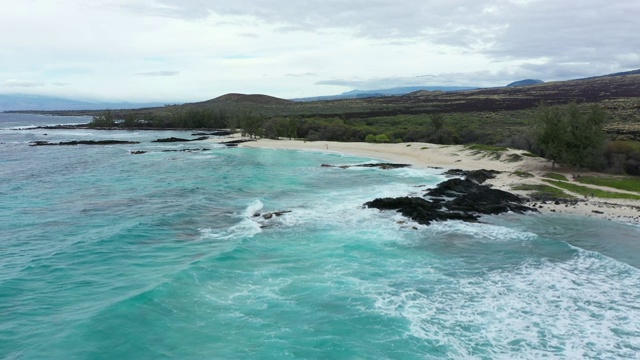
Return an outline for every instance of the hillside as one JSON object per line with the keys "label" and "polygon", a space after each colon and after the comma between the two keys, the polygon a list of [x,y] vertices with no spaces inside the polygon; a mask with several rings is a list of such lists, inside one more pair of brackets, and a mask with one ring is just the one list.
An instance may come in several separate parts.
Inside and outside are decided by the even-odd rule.
{"label": "hillside", "polygon": [[213,99],[197,103],[193,103],[193,105],[211,106],[235,104],[264,105],[284,105],[293,103],[293,101],[266,95],[258,94],[249,94],[229,93]]}
{"label": "hillside", "polygon": [[418,91],[461,91],[477,89],[478,87],[440,86],[411,86],[407,87],[400,87],[371,90],[353,90],[337,95],[322,96],[291,99],[298,102],[307,102],[318,101],[333,100],[358,99],[374,97],[391,96],[406,95],[406,94]]}
{"label": "hillside", "polygon": [[505,86],[508,87],[527,86],[540,84],[545,83],[541,80],[535,79],[527,79],[523,80],[517,81],[511,83]]}
{"label": "hillside", "polygon": [[[407,131],[418,124],[428,123],[434,114],[442,114],[447,122],[458,127],[457,131],[466,131],[465,127],[472,127],[477,132],[486,132],[497,140],[529,131],[536,107],[543,101],[550,105],[561,105],[576,102],[583,109],[596,105],[606,110],[609,116],[606,128],[612,138],[625,139],[640,139],[640,70],[576,80],[550,82],[529,86],[504,87],[452,92],[432,91],[419,91],[404,95],[354,99],[296,102],[264,95],[227,94],[207,101],[154,108],[114,111],[116,119],[131,115],[139,119],[145,119],[162,126],[171,123],[175,118],[191,112],[204,110],[225,113],[235,117],[250,114],[268,119],[273,118],[323,119],[375,127],[382,123],[389,128],[402,128]],[[96,115],[102,113],[94,111],[49,112],[62,115]]]}

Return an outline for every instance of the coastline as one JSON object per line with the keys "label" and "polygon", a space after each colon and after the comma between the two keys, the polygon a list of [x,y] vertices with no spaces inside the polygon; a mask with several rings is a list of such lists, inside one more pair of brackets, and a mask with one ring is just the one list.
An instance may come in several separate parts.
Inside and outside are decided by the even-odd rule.
{"label": "coastline", "polygon": [[[511,149],[503,152],[501,158],[518,155],[519,161],[498,160],[490,153],[469,149],[462,145],[446,145],[426,143],[405,143],[383,144],[359,142],[345,143],[341,142],[317,141],[257,139],[259,140],[240,143],[240,147],[330,152],[364,157],[396,163],[409,164],[418,168],[433,168],[471,170],[488,169],[502,172],[495,178],[486,182],[498,189],[514,193],[526,198],[530,197],[526,191],[514,190],[512,186],[526,184],[546,184],[542,181],[543,175],[552,171],[550,162],[541,158],[522,156],[526,151]],[[593,198],[587,198],[577,195],[578,201],[574,203],[529,201],[528,206],[535,207],[543,214],[559,213],[640,225],[640,200]],[[574,176],[594,175],[592,173],[571,171],[561,168],[556,168],[552,172],[564,174],[569,180]],[[527,177],[517,176],[516,172],[525,172],[533,176]],[[585,184],[579,184],[583,186],[590,186]],[[617,190],[606,188],[611,191]]]}

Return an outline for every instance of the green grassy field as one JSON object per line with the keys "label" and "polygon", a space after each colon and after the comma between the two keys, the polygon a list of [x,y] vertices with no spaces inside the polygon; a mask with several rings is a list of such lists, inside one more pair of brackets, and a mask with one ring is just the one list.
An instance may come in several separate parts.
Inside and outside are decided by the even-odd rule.
{"label": "green grassy field", "polygon": [[613,188],[623,190],[636,192],[640,192],[640,178],[634,177],[615,178],[611,177],[591,177],[583,176],[576,179],[578,181],[582,183],[595,185]]}
{"label": "green grassy field", "polygon": [[559,188],[561,188],[574,193],[588,197],[592,197],[614,199],[625,199],[640,200],[640,195],[614,192],[601,190],[597,189],[593,189],[585,186],[581,186],[576,184],[559,181],[551,180],[544,179],[544,181]]}
{"label": "green grassy field", "polygon": [[513,190],[517,190],[530,192],[530,196],[534,199],[541,200],[564,199],[568,200],[575,199],[575,197],[566,193],[560,189],[552,186],[540,184],[522,184],[520,185],[516,185],[512,187]]}
{"label": "green grassy field", "polygon": [[543,176],[546,178],[563,181],[568,181],[568,179],[564,175],[556,173],[548,173]]}

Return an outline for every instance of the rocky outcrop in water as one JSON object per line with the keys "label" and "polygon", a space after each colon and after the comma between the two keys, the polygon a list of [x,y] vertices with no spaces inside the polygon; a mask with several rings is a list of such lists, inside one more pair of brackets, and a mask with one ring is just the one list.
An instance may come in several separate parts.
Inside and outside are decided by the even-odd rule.
{"label": "rocky outcrop in water", "polygon": [[241,139],[239,140],[235,140],[223,142],[219,143],[229,147],[237,147],[239,144],[247,142],[255,141],[256,140]]}
{"label": "rocky outcrop in water", "polygon": [[438,184],[436,188],[429,190],[426,194],[430,199],[418,197],[381,198],[365,203],[364,206],[381,210],[394,210],[411,219],[421,224],[428,225],[435,221],[460,220],[468,222],[478,221],[480,215],[489,214],[499,214],[507,212],[523,213],[528,211],[537,212],[536,209],[523,205],[524,200],[518,196],[501,190],[493,189],[489,186],[480,184],[473,179],[478,179],[484,182],[488,174],[485,169],[477,172],[468,172],[463,180],[458,178],[448,180]]}
{"label": "rocky outcrop in water", "polygon": [[321,167],[331,167],[345,169],[355,167],[379,168],[384,170],[402,168],[410,167],[410,164],[405,164],[383,163],[369,163],[367,164],[345,165],[338,165],[322,164]]}
{"label": "rocky outcrop in water", "polygon": [[474,222],[478,220],[478,216],[469,213],[453,212],[447,211],[442,203],[427,200],[423,198],[415,197],[400,197],[398,198],[379,198],[364,204],[364,206],[381,210],[395,210],[404,216],[409,218],[420,224],[427,225],[434,221],[459,220],[470,222]]}
{"label": "rocky outcrop in water", "polygon": [[207,148],[201,148],[203,149],[197,148],[188,148],[188,149],[170,150],[164,150],[161,152],[199,152],[211,150]]}
{"label": "rocky outcrop in water", "polygon": [[254,217],[262,217],[262,218],[267,220],[273,218],[275,215],[275,217],[279,217],[285,214],[291,213],[293,211],[287,210],[283,210],[281,211],[277,211],[265,213],[264,214],[258,213],[253,214]]}
{"label": "rocky outcrop in water", "polygon": [[[34,128],[36,129],[65,130],[87,129],[89,124],[88,123],[86,124],[62,124],[54,125],[38,126]],[[19,129],[22,130],[29,130],[25,128],[26,129]]]}
{"label": "rocky outcrop in water", "polygon": [[275,219],[283,216],[284,215],[293,212],[289,210],[280,210],[282,211],[277,211],[262,213],[257,212],[252,215],[255,220],[260,226],[260,228],[268,228],[279,225],[279,222]]}
{"label": "rocky outcrop in water", "polygon": [[139,142],[133,141],[109,140],[83,140],[79,141],[75,141],[61,142],[56,143],[45,141],[35,141],[29,144],[31,146],[62,146],[85,145],[109,145],[132,144],[139,144]]}
{"label": "rocky outcrop in water", "polygon": [[218,130],[220,131],[192,133],[192,136],[228,136],[233,135],[233,133],[229,131],[225,130]]}
{"label": "rocky outcrop in water", "polygon": [[181,142],[185,142],[200,141],[209,139],[209,137],[207,136],[203,136],[193,139],[186,139],[173,137],[160,139],[154,140],[151,142],[162,143]]}

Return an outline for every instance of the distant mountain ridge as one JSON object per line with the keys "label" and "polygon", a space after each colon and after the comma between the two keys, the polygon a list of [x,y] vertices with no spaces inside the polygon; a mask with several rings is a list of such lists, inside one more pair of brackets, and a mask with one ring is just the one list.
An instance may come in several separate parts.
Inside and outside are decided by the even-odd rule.
{"label": "distant mountain ridge", "polygon": [[395,96],[404,95],[418,91],[443,91],[447,92],[454,91],[462,91],[478,89],[478,87],[466,86],[468,87],[450,86],[411,86],[407,87],[397,87],[384,89],[368,90],[353,90],[337,95],[335,95],[302,98],[294,98],[293,101],[301,102],[305,102],[325,100],[331,100],[352,99],[387,96]]}
{"label": "distant mountain ridge", "polygon": [[139,108],[164,106],[164,103],[151,103],[105,102],[96,102],[82,101],[58,97],[26,94],[0,94],[0,111],[47,111],[52,110],[56,111],[61,110],[94,110],[117,109],[134,109]]}
{"label": "distant mountain ridge", "polygon": [[606,77],[613,77],[631,75],[640,75],[640,69],[636,69],[636,70],[627,71],[625,72],[621,72],[604,75],[595,76],[582,79],[577,79],[580,80],[584,80],[601,78]]}
{"label": "distant mountain ridge", "polygon": [[[546,92],[557,86],[599,80],[599,84],[607,80],[618,76],[621,80],[630,77],[636,77],[640,75],[640,69],[630,71],[570,80],[546,82],[534,79],[527,79],[514,82],[509,85],[489,88],[450,86],[414,86],[372,90],[353,90],[337,95],[289,99],[284,99],[262,94],[249,94],[229,93],[209,100],[184,104],[172,104],[171,106],[188,106],[203,107],[223,105],[238,108],[248,105],[269,106],[284,105],[316,101],[362,99],[370,98],[374,100],[380,97],[389,96],[393,98],[408,95],[413,98],[438,96],[442,98],[456,97],[464,95],[473,96],[487,92],[526,92],[530,90],[524,85],[534,85],[538,92]],[[117,103],[81,101],[50,96],[22,94],[0,94],[0,111],[28,111],[47,113],[65,111],[74,111],[78,113],[109,109],[113,110],[146,109],[158,107],[166,107],[167,103]],[[624,86],[633,87],[633,82],[626,81]],[[633,92],[632,88],[624,91]]]}
{"label": "distant mountain ridge", "polygon": [[524,80],[516,81],[506,85],[506,87],[510,87],[527,86],[541,84],[545,83],[544,82],[544,81],[536,79],[526,79]]}

